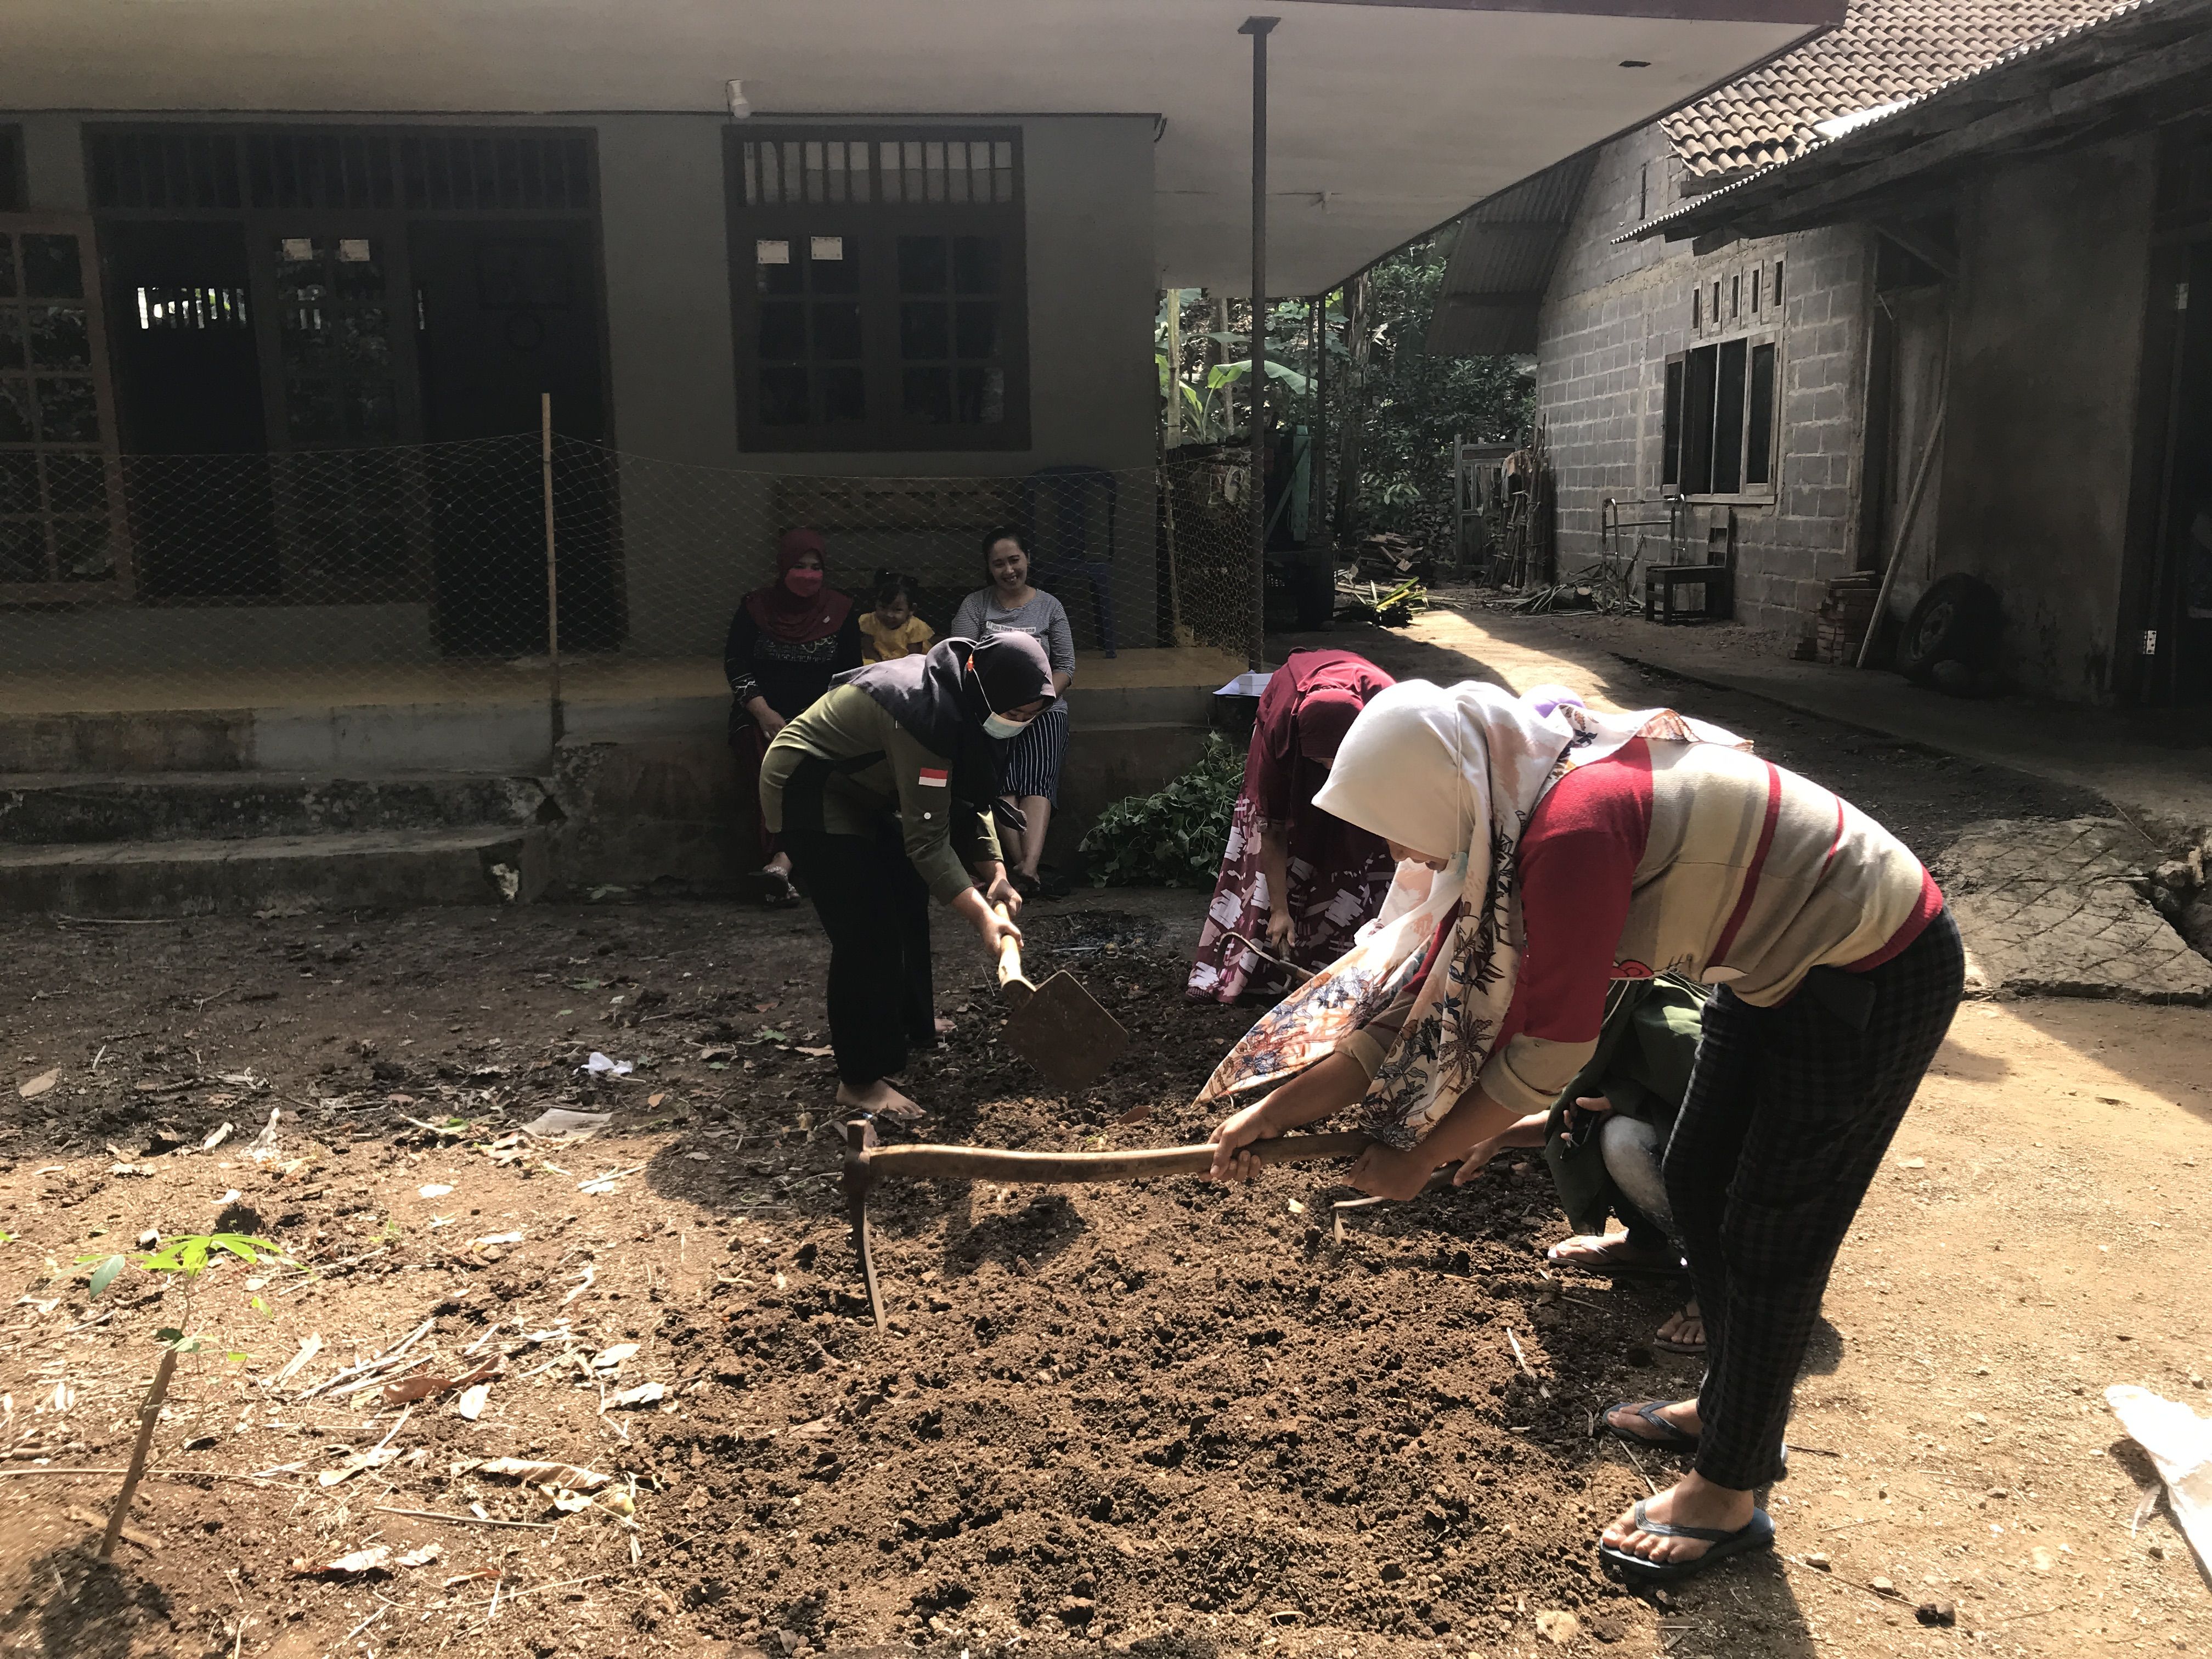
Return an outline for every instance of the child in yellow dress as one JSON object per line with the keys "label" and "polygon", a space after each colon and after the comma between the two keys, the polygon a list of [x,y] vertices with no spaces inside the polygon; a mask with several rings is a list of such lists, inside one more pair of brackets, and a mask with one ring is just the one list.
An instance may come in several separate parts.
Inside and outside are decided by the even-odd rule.
{"label": "child in yellow dress", "polygon": [[888,661],[927,652],[934,640],[933,630],[914,612],[915,587],[911,579],[896,571],[879,571],[874,592],[874,611],[857,618],[863,638],[863,660],[867,663]]}

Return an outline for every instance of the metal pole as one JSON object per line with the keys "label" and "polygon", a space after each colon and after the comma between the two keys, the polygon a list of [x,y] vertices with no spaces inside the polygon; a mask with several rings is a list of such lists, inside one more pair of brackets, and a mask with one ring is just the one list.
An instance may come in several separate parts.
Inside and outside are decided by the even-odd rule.
{"label": "metal pole", "polygon": [[1250,450],[1249,491],[1253,527],[1249,665],[1255,670],[1265,665],[1265,547],[1267,532],[1265,503],[1265,365],[1267,307],[1267,38],[1280,19],[1270,16],[1249,16],[1237,32],[1252,39],[1252,258],[1250,356],[1248,384]]}
{"label": "metal pole", "polygon": [[552,404],[550,392],[541,393],[541,472],[545,552],[550,706],[552,741],[556,746],[563,736],[564,717],[561,690],[552,435]]}

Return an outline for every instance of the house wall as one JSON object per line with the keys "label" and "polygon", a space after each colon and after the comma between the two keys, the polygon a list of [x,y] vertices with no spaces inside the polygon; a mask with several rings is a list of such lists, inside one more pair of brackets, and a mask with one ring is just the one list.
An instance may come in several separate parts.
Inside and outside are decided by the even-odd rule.
{"label": "house wall", "polygon": [[[1601,503],[1609,496],[1625,503],[1622,519],[1664,517],[1659,505],[1666,357],[1687,347],[1742,335],[1781,342],[1782,390],[1776,497],[1772,503],[1692,506],[1686,515],[1690,555],[1700,557],[1711,530],[1733,538],[1737,619],[1761,628],[1802,632],[1831,580],[1853,568],[1863,411],[1864,320],[1870,258],[1865,234],[1850,227],[1744,242],[1699,257],[1686,244],[1646,240],[1615,247],[1610,239],[1678,200],[1678,161],[1656,125],[1607,145],[1595,167],[1540,313],[1537,403],[1553,450],[1558,481],[1559,571],[1564,578],[1598,559]],[[1782,307],[1691,331],[1692,289],[1781,260],[1785,270]],[[1663,558],[1663,527],[1649,530],[1646,558]]]}
{"label": "house wall", "polygon": [[1936,568],[1978,574],[1998,590],[2004,609],[2003,670],[2021,690],[2069,701],[2094,700],[2110,694],[2126,542],[2154,204],[2154,147],[2145,135],[1995,169],[1966,184],[1959,198],[1960,267],[1954,294]]}
{"label": "house wall", "polygon": [[[626,455],[622,480],[626,649],[641,654],[712,654],[738,596],[772,570],[775,475],[1015,476],[1060,463],[1140,471],[1152,465],[1156,398],[1150,341],[1154,307],[1152,124],[1149,117],[1037,116],[1020,118],[1024,147],[1031,447],[1021,452],[744,455],[738,444],[722,156],[726,118],[708,113],[611,113],[532,118],[519,125],[590,125],[598,137],[611,440]],[[434,659],[428,605],[98,606],[0,615],[0,667],[53,671]],[[56,113],[0,114],[23,125],[32,208],[82,213],[88,205],[81,127],[88,121],[149,118],[138,112]],[[1156,580],[1150,485],[1143,476],[1122,477],[1112,586],[1123,643],[1153,644]],[[861,593],[878,564],[942,566],[921,574],[966,586],[981,585],[970,538],[854,534],[832,539],[833,579]],[[339,118],[161,113],[158,119],[326,125]],[[343,120],[518,124],[518,117],[392,115]]]}

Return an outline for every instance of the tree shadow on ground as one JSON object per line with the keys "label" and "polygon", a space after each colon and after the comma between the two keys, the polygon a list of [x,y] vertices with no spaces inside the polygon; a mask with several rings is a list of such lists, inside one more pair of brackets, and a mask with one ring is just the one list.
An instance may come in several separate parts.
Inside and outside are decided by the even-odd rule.
{"label": "tree shadow on ground", "polygon": [[143,1625],[167,1625],[173,1611],[167,1593],[112,1562],[98,1561],[94,1545],[88,1540],[51,1550],[31,1561],[24,1571],[27,1584],[21,1599],[0,1618],[0,1640],[5,1640],[11,1652],[35,1651],[43,1659],[127,1659],[133,1647],[134,1630]]}

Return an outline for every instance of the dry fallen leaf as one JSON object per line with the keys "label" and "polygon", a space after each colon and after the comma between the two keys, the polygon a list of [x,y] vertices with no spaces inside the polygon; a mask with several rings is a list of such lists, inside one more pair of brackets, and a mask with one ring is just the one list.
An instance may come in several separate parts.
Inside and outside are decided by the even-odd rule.
{"label": "dry fallen leaf", "polygon": [[588,1492],[607,1484],[612,1476],[555,1462],[501,1457],[475,1464],[464,1463],[456,1467],[459,1473],[472,1472],[516,1479],[532,1483],[547,1482],[561,1488]]}
{"label": "dry fallen leaf", "polygon": [[408,1553],[397,1557],[393,1565],[406,1567],[417,1567],[428,1565],[438,1559],[441,1553],[441,1547],[434,1541]]}
{"label": "dry fallen leaf", "polygon": [[632,1408],[659,1403],[665,1395],[666,1389],[664,1384],[654,1382],[641,1385],[622,1391],[611,1398],[609,1404],[614,1407]]}
{"label": "dry fallen leaf", "polygon": [[649,1108],[658,1108],[667,1097],[665,1091],[659,1091],[649,1096],[647,1103]]}
{"label": "dry fallen leaf", "polygon": [[19,1096],[24,1098],[32,1098],[44,1094],[57,1085],[60,1077],[60,1069],[56,1067],[31,1079],[19,1086]]}
{"label": "dry fallen leaf", "polygon": [[363,1470],[375,1468],[395,1461],[403,1455],[400,1449],[387,1445],[349,1457],[346,1464],[339,1469],[324,1472],[318,1476],[319,1484],[326,1487],[335,1486]]}
{"label": "dry fallen leaf", "polygon": [[441,1183],[431,1183],[421,1186],[418,1189],[419,1196],[427,1200],[440,1198],[448,1194],[453,1191],[453,1185]]}
{"label": "dry fallen leaf", "polygon": [[616,1368],[639,1352],[639,1345],[635,1342],[627,1342],[611,1346],[596,1356],[592,1362],[595,1370]]}
{"label": "dry fallen leaf", "polygon": [[478,1419],[488,1400],[489,1388],[488,1383],[480,1383],[467,1389],[456,1406],[457,1413],[467,1420],[475,1421]]}
{"label": "dry fallen leaf", "polygon": [[331,1575],[344,1577],[356,1577],[386,1569],[391,1562],[392,1552],[389,1546],[379,1545],[351,1553],[333,1560],[318,1564],[302,1559],[295,1559],[292,1565],[295,1571],[305,1575]]}
{"label": "dry fallen leaf", "polygon": [[795,1048],[795,1052],[805,1056],[817,1058],[830,1057],[835,1050],[830,1046],[799,1046]]}

